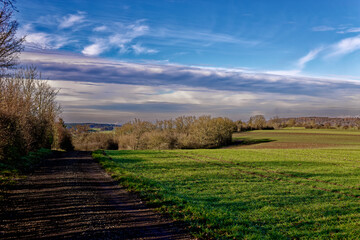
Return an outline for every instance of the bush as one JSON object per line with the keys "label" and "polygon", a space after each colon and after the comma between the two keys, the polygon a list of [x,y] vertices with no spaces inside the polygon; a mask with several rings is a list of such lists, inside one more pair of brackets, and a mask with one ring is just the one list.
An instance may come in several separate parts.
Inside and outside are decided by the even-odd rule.
{"label": "bush", "polygon": [[66,128],[64,121],[60,118],[58,122],[56,124],[55,122],[54,131],[54,140],[53,145],[52,147],[56,149],[62,149],[67,151],[71,151],[75,149],[74,148],[72,141],[72,137],[70,131],[67,129]]}
{"label": "bush", "polygon": [[115,141],[113,134],[109,133],[89,132],[87,133],[81,133],[74,136],[73,141],[74,146],[75,150],[89,151],[93,151],[99,149],[112,150],[116,150],[118,149],[118,145],[117,141]]}
{"label": "bush", "polygon": [[38,73],[34,67],[17,70],[13,75],[6,76],[2,76],[0,80],[0,137],[2,138],[0,144],[0,161],[14,161],[19,160],[19,156],[25,155],[31,151],[35,151],[41,148],[50,148],[54,138],[53,131],[54,122],[59,112],[59,107],[55,100],[57,92],[53,89],[44,81],[38,79]]}
{"label": "bush", "polygon": [[21,135],[20,129],[18,125],[17,119],[15,116],[0,112],[0,162],[4,163],[9,164],[19,158],[25,154],[25,149],[24,140]]}
{"label": "bush", "polygon": [[225,118],[212,118],[209,116],[202,116],[198,118],[182,116],[173,120],[158,121],[154,124],[136,119],[132,122],[126,124],[121,127],[116,129],[116,134],[120,149],[165,149],[188,148],[209,148],[218,147],[230,144],[232,140],[232,134],[236,129],[235,123],[229,119]]}

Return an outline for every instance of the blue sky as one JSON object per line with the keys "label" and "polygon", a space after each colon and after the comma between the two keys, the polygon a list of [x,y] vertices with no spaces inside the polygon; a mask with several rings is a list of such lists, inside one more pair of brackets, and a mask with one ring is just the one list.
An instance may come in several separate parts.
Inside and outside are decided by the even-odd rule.
{"label": "blue sky", "polygon": [[225,116],[235,119],[247,119],[254,114],[263,114],[268,118],[277,115],[281,117],[316,115],[321,116],[358,116],[360,112],[358,107],[360,80],[360,2],[355,0],[281,1],[187,1],[183,0],[153,1],[62,1],[18,0],[16,17],[20,24],[18,34],[27,36],[26,48],[20,58],[23,63],[36,65],[53,86],[61,89],[58,99],[63,107],[63,117],[68,121],[124,122],[139,117],[150,120],[186,115],[210,114],[214,116]]}

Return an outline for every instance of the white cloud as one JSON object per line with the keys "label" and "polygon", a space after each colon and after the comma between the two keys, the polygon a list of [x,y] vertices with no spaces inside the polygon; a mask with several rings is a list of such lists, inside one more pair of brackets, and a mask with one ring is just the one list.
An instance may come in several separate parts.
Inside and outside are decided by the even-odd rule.
{"label": "white cloud", "polygon": [[346,31],[346,32],[351,33],[355,33],[360,32],[360,28],[358,27],[356,28],[351,28]]}
{"label": "white cloud", "polygon": [[360,35],[353,37],[344,39],[335,44],[331,46],[331,52],[326,56],[328,57],[339,56],[351,53],[360,49]]}
{"label": "white cloud", "polygon": [[165,28],[153,29],[149,34],[154,37],[170,38],[171,39],[188,43],[201,43],[202,46],[206,45],[209,46],[213,43],[229,43],[238,44],[251,45],[255,45],[259,43],[259,41],[253,40],[248,40],[235,37],[231,35],[218,33],[214,33],[206,31],[199,29],[191,30],[185,29],[179,25],[177,28]]}
{"label": "white cloud", "polygon": [[317,26],[312,28],[312,31],[318,32],[333,31],[337,31],[335,32],[341,34],[352,33],[356,33],[360,32],[360,27],[340,26],[342,25],[336,27],[324,26]]}
{"label": "white cloud", "polygon": [[293,69],[291,70],[277,70],[267,71],[264,73],[271,74],[285,76],[292,76],[297,75],[302,71],[298,69]]}
{"label": "white cloud", "polygon": [[27,48],[36,49],[58,49],[69,43],[70,41],[67,37],[56,34],[50,34],[42,32],[36,32],[31,24],[28,24],[19,30],[19,35],[22,36],[26,35],[25,40],[25,45]]}
{"label": "white cloud", "polygon": [[310,51],[309,53],[298,60],[297,64],[300,70],[304,68],[307,63],[315,58],[316,58],[316,56],[324,49],[321,47]]}
{"label": "white cloud", "polygon": [[155,53],[158,51],[153,49],[149,49],[138,44],[131,44],[135,39],[148,33],[149,29],[147,25],[143,24],[143,20],[139,20],[134,23],[130,24],[118,23],[113,27],[102,26],[94,29],[94,31],[101,31],[110,30],[117,33],[108,36],[101,39],[97,39],[93,40],[93,43],[85,47],[82,51],[83,54],[92,56],[99,55],[106,51],[110,49],[118,49],[120,53],[125,53],[131,50],[136,54],[144,54]]}
{"label": "white cloud", "polygon": [[328,26],[316,26],[318,27],[314,27],[313,26],[312,31],[320,32],[325,31],[332,31],[336,29],[336,28]]}
{"label": "white cloud", "polygon": [[141,46],[142,45],[138,43],[136,44],[131,46],[135,53],[136,54],[144,54],[142,53],[148,54],[157,53],[158,51],[154,49],[151,49]]}
{"label": "white cloud", "polygon": [[98,32],[103,32],[109,29],[105,26],[103,25],[101,26],[95,27],[93,30],[93,31]]}
{"label": "white cloud", "polygon": [[93,44],[92,44],[85,47],[82,51],[83,54],[86,55],[91,56],[95,56],[99,55],[108,49],[106,47],[102,42],[98,42]]}
{"label": "white cloud", "polygon": [[129,43],[134,39],[141,36],[145,35],[148,32],[149,28],[147,25],[141,24],[141,21],[137,21],[136,23],[127,25],[122,24],[118,24],[119,26],[117,30],[115,30],[117,33],[109,37],[109,42],[112,44],[121,46],[125,44]]}
{"label": "white cloud", "polygon": [[318,56],[318,54],[324,50],[324,47],[320,47],[310,51],[309,53],[297,60],[296,65],[297,66],[293,69],[287,70],[278,70],[266,71],[266,73],[271,74],[286,76],[294,76],[299,75],[304,68],[305,68],[306,64],[314,59]]}
{"label": "white cloud", "polygon": [[356,27],[357,28],[351,28],[344,30],[337,31],[337,33],[343,34],[348,33],[356,33],[360,32],[360,28]]}
{"label": "white cloud", "polygon": [[61,29],[68,28],[74,26],[76,24],[81,23],[85,21],[85,13],[83,12],[79,12],[76,14],[70,14],[62,18],[61,23],[60,21],[59,28]]}
{"label": "white cloud", "polygon": [[30,33],[32,34],[28,34],[25,39],[27,44],[34,44],[38,45],[41,49],[49,48],[51,39],[50,41],[48,34],[42,33]]}

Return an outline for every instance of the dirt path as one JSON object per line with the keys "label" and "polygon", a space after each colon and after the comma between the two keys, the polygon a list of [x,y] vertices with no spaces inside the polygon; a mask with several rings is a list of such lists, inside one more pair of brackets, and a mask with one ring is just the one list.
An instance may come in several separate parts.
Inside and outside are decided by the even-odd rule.
{"label": "dirt path", "polygon": [[91,157],[89,153],[81,152],[73,152],[58,155],[46,160],[31,176],[9,189],[1,214],[0,239],[113,239],[190,239],[190,237],[173,222],[160,216],[147,207],[137,198],[120,187],[107,175]]}

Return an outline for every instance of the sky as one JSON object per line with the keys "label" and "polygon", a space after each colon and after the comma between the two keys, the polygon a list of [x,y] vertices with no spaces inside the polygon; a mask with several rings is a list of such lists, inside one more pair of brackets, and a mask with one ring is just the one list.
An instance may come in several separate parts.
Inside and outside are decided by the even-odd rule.
{"label": "sky", "polygon": [[85,122],[124,123],[135,118],[147,120],[166,119],[184,115],[207,115],[228,117],[234,120],[248,120],[251,115],[262,114],[268,119],[272,117],[327,116],[331,117],[360,116],[360,0],[307,0],[299,1],[277,0],[236,0],[210,1],[160,0],[152,1],[142,0],[102,1],[69,0],[17,0],[16,5],[18,11],[14,16],[19,23],[18,36],[26,36],[25,49],[20,56],[20,62],[25,65],[35,65],[51,86],[60,90],[57,99],[63,109],[62,116],[66,122]]}

